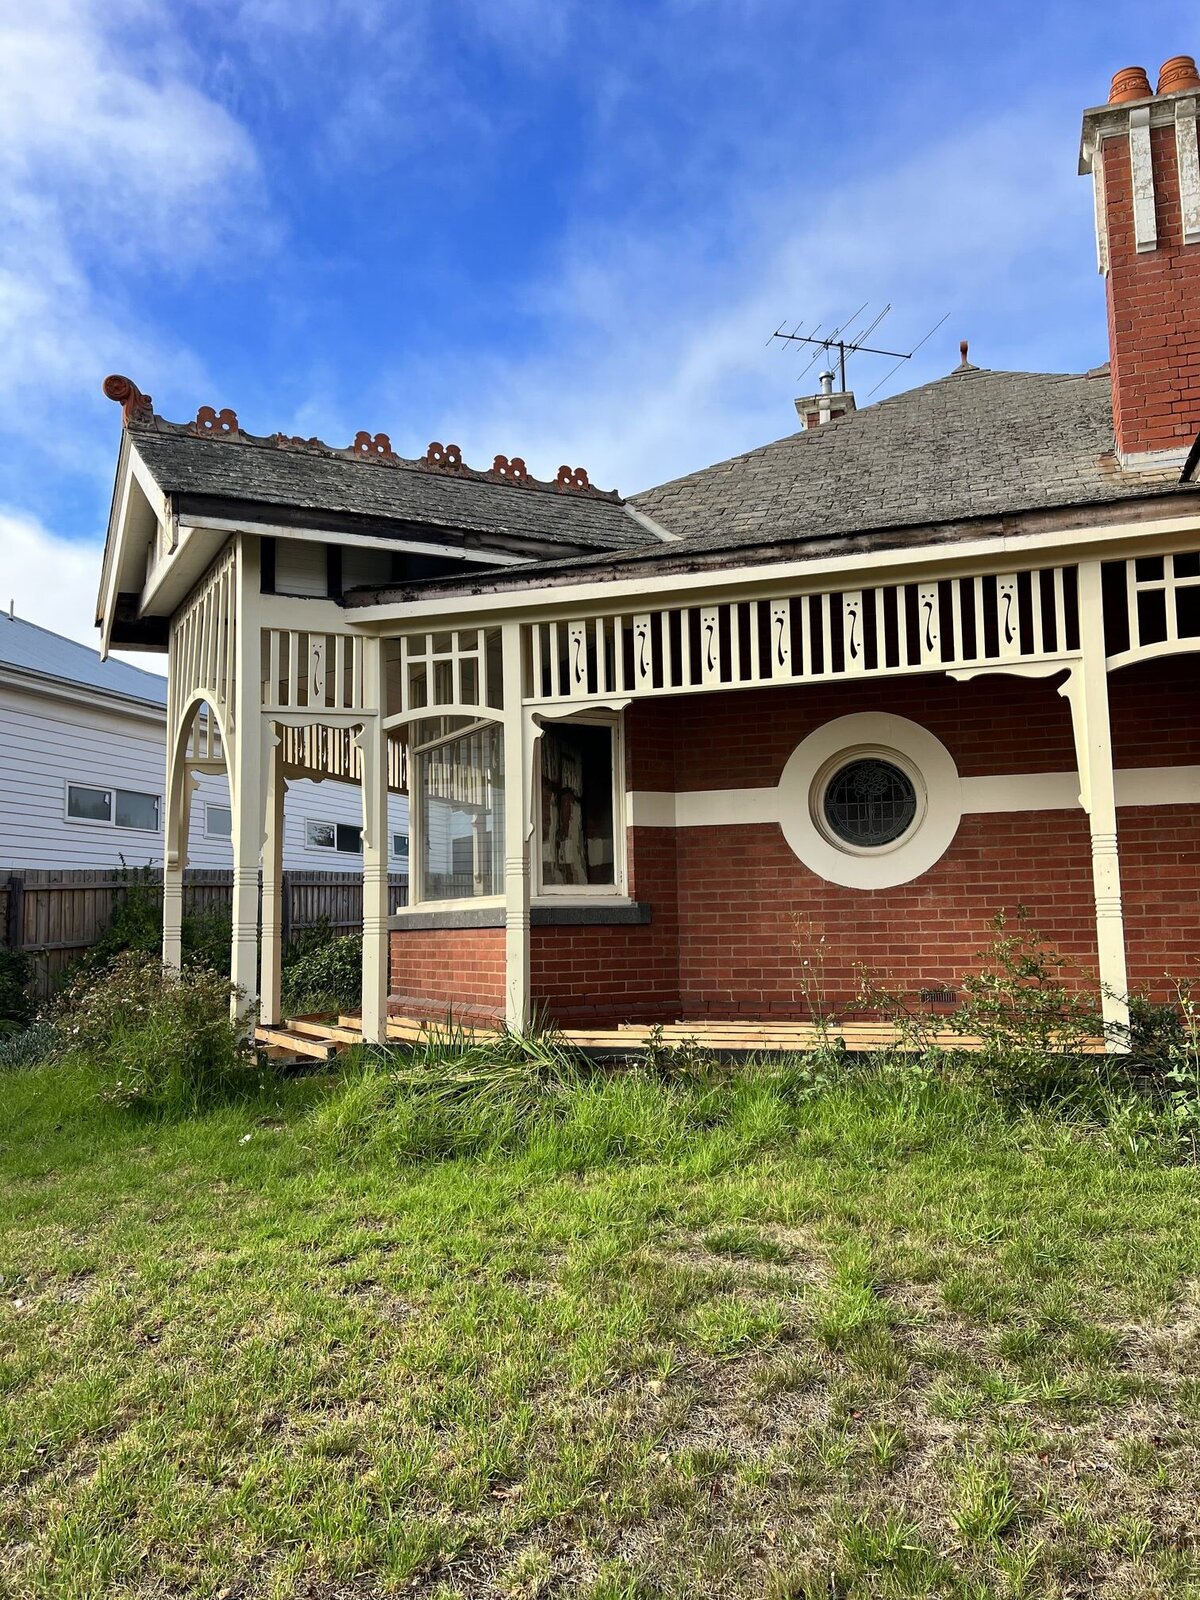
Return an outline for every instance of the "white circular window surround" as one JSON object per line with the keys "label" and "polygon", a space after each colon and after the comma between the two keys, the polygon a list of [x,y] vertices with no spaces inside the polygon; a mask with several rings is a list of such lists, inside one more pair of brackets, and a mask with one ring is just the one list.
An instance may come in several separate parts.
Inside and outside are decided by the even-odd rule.
{"label": "white circular window surround", "polygon": [[[787,761],[778,785],[779,822],[788,845],[805,865],[828,881],[852,888],[881,889],[909,882],[924,873],[943,855],[955,836],[962,816],[961,786],[955,763],[944,745],[931,732],[905,717],[881,713],[860,713],[834,719],[805,738]],[[826,816],[825,792],[847,766],[867,758],[896,767],[911,784],[915,797],[912,815],[895,838],[884,844],[855,845],[838,837]]]}

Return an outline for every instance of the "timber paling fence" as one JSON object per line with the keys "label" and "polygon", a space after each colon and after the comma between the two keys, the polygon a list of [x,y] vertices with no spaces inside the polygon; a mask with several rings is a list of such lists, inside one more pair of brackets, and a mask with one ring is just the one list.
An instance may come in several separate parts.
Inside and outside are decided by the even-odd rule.
{"label": "timber paling fence", "polygon": [[[34,974],[33,992],[38,999],[46,999],[71,963],[97,942],[110,925],[115,908],[130,890],[152,892],[161,904],[162,870],[133,869],[124,874],[111,868],[94,869],[24,869],[0,875],[0,948],[21,950],[31,958]],[[284,943],[313,926],[326,924],[336,933],[361,932],[363,903],[361,874],[299,870],[283,872],[281,890]],[[232,907],[232,870],[187,869],[184,879],[184,914],[226,911]],[[389,874],[389,910],[393,912],[408,902],[408,875]]]}

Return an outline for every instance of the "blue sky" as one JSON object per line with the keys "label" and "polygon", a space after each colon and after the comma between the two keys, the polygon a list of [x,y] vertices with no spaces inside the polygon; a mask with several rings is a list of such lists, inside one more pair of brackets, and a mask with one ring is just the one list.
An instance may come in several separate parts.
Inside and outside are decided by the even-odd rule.
{"label": "blue sky", "polygon": [[[946,312],[947,323],[875,398],[948,371],[965,336],[974,361],[992,367],[1079,370],[1106,359],[1102,285],[1095,272],[1089,185],[1074,174],[1081,110],[1103,100],[1115,69],[1200,49],[1195,9],[1180,3],[800,3],[781,0],[404,0],[206,0],[205,4],[39,0],[37,7],[0,3],[0,603],[87,641],[118,437],[118,412],[99,392],[106,372],[128,372],[171,419],[190,420],[200,404],[232,405],[249,432],[298,432],[345,445],[359,428],[387,431],[402,454],[421,454],[430,438],[460,442],[468,462],[521,453],[540,476],[580,463],[598,484],[629,492],[792,431],[801,360],[763,342],[780,320],[833,323],[863,302],[894,305],[880,339],[908,349]],[[861,358],[850,374],[861,401],[890,364]]]}

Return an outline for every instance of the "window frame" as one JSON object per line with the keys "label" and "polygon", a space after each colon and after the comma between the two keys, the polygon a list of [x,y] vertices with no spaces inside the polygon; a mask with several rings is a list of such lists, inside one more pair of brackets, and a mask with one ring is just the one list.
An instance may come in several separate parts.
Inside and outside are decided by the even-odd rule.
{"label": "window frame", "polygon": [[624,719],[622,713],[599,710],[546,720],[543,731],[576,725],[607,727],[612,733],[613,767],[612,817],[613,821],[613,880],[612,884],[548,885],[543,882],[542,828],[543,820],[543,788],[541,779],[542,741],[537,744],[537,780],[534,786],[534,843],[532,869],[533,899],[548,902],[608,900],[628,901],[625,754]]}
{"label": "window frame", "polygon": [[[163,832],[162,813],[163,796],[159,793],[132,789],[118,784],[64,779],[63,800],[63,820],[67,825],[102,828],[125,834],[129,833],[159,837]],[[141,799],[153,799],[157,821],[153,828],[138,827],[116,821],[117,794],[134,795]],[[70,809],[71,789],[88,790],[107,795],[109,813],[107,818],[91,818],[72,815]]]}
{"label": "window frame", "polygon": [[[409,803],[408,910],[453,911],[502,908],[507,901],[503,889],[491,895],[438,899],[424,897],[423,859],[424,855],[423,797],[420,791],[421,757],[443,745],[453,743],[485,728],[497,729],[503,742],[506,728],[499,717],[484,715],[470,720],[462,727],[420,742],[413,739],[408,748],[410,783]],[[448,713],[424,709],[410,727],[410,735],[415,733],[420,721],[447,717],[457,719],[465,714],[460,712]],[[509,802],[509,753],[502,743],[505,784],[505,807]]]}
{"label": "window frame", "polygon": [[[361,859],[363,854],[362,843],[362,824],[341,823],[327,818],[306,816],[304,820],[305,838],[304,847],[306,851],[311,850],[317,851],[328,849],[330,853]],[[343,849],[337,844],[338,828],[353,827],[358,829],[359,837],[359,847],[354,850]],[[312,842],[308,830],[313,827],[331,828],[333,835],[333,842],[328,846]]]}
{"label": "window frame", "polygon": [[[929,805],[928,788],[922,771],[912,756],[889,747],[866,744],[840,751],[826,762],[814,777],[810,793],[810,809],[814,825],[832,847],[848,855],[871,859],[893,852],[910,843],[923,824]],[[911,818],[901,832],[893,838],[880,844],[861,844],[844,838],[831,823],[826,812],[826,800],[830,786],[849,767],[866,760],[875,760],[895,768],[907,779],[913,791],[914,810]]]}
{"label": "window frame", "polygon": [[[232,806],[222,804],[218,802],[211,802],[205,801],[204,835],[205,839],[227,839],[232,840]],[[210,813],[214,811],[223,811],[229,814],[230,822],[229,832],[214,831],[210,824]]]}

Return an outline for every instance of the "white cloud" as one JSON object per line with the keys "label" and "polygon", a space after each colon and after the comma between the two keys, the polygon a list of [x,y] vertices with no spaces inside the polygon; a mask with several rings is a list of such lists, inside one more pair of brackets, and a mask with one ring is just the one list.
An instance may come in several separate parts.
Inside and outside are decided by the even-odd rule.
{"label": "white cloud", "polygon": [[170,339],[158,339],[129,289],[147,269],[169,274],[193,270],[198,257],[218,257],[222,237],[241,226],[256,185],[256,159],[250,142],[232,117],[188,82],[182,46],[167,26],[167,12],[130,0],[44,0],[37,6],[0,10],[0,427],[38,448],[50,442],[60,462],[103,472],[96,444],[77,423],[99,409],[99,383],[108,370],[172,368],[198,375],[199,362]]}
{"label": "white cloud", "polygon": [[[763,348],[766,337],[786,316],[829,327],[865,300],[875,311],[891,300],[897,309],[878,332],[885,348],[909,349],[948,311],[944,329],[876,397],[946,373],[957,361],[959,337],[971,338],[973,360],[995,367],[1087,366],[1106,358],[1102,301],[1094,286],[1089,193],[1073,171],[1072,130],[1035,106],[1021,108],[877,165],[871,174],[832,187],[811,169],[782,174],[756,193],[742,192],[727,234],[678,226],[630,233],[606,220],[579,222],[565,237],[553,270],[530,289],[520,312],[541,318],[544,331],[529,355],[468,353],[392,377],[368,409],[392,422],[407,451],[422,449],[430,433],[459,442],[473,463],[498,450],[524,455],[537,475],[552,474],[562,460],[587,467],[594,481],[630,492],[794,431],[793,396],[816,389],[819,363],[799,378],[807,356]],[[861,404],[892,363],[863,357],[849,373]],[[422,396],[424,415],[412,417],[412,395]]]}
{"label": "white cloud", "polygon": [[[16,510],[0,508],[0,608],[7,611],[11,602],[18,617],[98,650],[101,638],[93,623],[99,578],[101,550],[97,545],[70,541],[59,537],[33,518]],[[165,657],[147,653],[121,654],[122,658],[149,671],[165,672]]]}

